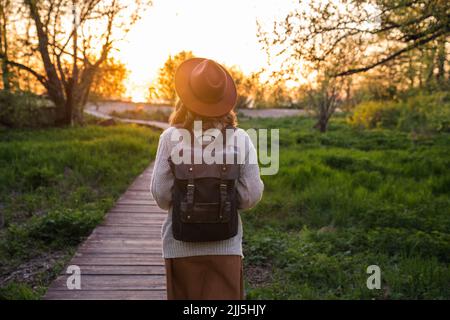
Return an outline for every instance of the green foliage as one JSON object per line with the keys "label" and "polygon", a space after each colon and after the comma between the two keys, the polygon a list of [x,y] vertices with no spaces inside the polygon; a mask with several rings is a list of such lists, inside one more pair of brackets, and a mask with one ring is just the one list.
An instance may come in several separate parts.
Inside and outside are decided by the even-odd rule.
{"label": "green foliage", "polygon": [[[420,141],[401,131],[383,129],[371,130],[359,130],[347,125],[344,117],[336,117],[330,123],[329,130],[323,135],[312,129],[313,119],[293,117],[274,120],[264,119],[244,121],[242,127],[269,128],[280,128],[280,170],[276,176],[263,176],[265,187],[263,199],[256,207],[242,215],[245,230],[244,241],[245,264],[253,266],[271,266],[272,280],[263,285],[254,287],[250,284],[248,299],[448,299],[450,295],[449,281],[450,277],[450,199],[448,195],[450,176],[450,138],[449,133],[441,132]],[[374,263],[382,269],[382,290],[368,290],[366,268]]]}
{"label": "green foliage", "polygon": [[126,92],[126,88],[125,81],[128,77],[129,73],[124,63],[115,59],[111,57],[101,64],[94,77],[94,79],[89,92],[89,100],[94,101],[115,99],[117,100],[122,99]]}
{"label": "green foliage", "polygon": [[[2,275],[7,275],[23,264],[56,251],[67,253],[82,241],[102,219],[104,214],[138,174],[148,165],[155,153],[159,134],[151,129],[132,126],[99,127],[89,126],[80,128],[33,130],[0,130],[0,203],[5,216],[5,226],[0,232],[0,270]],[[15,281],[6,283],[0,290],[0,297],[24,299],[39,297],[53,278],[46,275],[31,287],[27,284]]]}
{"label": "green foliage", "polygon": [[120,112],[114,111],[111,114],[111,116],[115,117],[128,119],[147,120],[166,122],[168,122],[171,111],[163,110],[156,108],[153,110],[146,110],[142,109],[128,110]]}
{"label": "green foliage", "polygon": [[349,121],[352,125],[359,126],[366,128],[376,128],[380,127],[387,128],[393,128],[397,125],[398,119],[400,116],[400,110],[395,103],[371,101],[366,101],[368,102],[363,102],[357,106],[353,114],[349,119]]}
{"label": "green foliage", "polygon": [[29,127],[34,128],[52,126],[55,120],[55,109],[52,102],[42,97],[29,92],[19,91],[21,92],[11,92],[3,90],[0,90],[0,124],[10,127],[20,128]]}
{"label": "green foliage", "polygon": [[51,244],[56,242],[60,245],[72,245],[76,244],[92,230],[101,220],[103,215],[102,211],[75,210],[68,209],[64,210],[59,210],[50,212],[43,217],[40,217],[31,222],[28,227],[29,229],[29,237],[35,240],[42,241],[47,244]]}
{"label": "green foliage", "polygon": [[400,109],[403,111],[398,123],[398,128],[404,131],[415,131],[420,133],[425,132],[450,132],[450,94],[448,93],[438,93],[431,95],[417,95],[409,98],[400,104]]}
{"label": "green foliage", "polygon": [[17,283],[10,283],[0,289],[0,300],[38,300],[45,292],[45,288],[39,288],[39,290],[34,289],[27,284]]}
{"label": "green foliage", "polygon": [[149,91],[148,98],[150,101],[155,99],[158,100],[163,100],[171,104],[175,104],[177,96],[175,89],[175,74],[178,67],[184,61],[194,57],[193,53],[190,51],[182,51],[172,56],[170,54],[164,65],[164,66],[159,69],[157,80],[150,86]]}
{"label": "green foliage", "polygon": [[403,101],[398,102],[388,101],[381,102],[371,101],[361,103],[356,108],[352,116],[349,117],[349,123],[356,127],[369,128],[397,128],[403,131],[409,132],[422,133],[450,131],[450,95],[447,93],[437,93],[430,95],[421,94],[410,97]]}

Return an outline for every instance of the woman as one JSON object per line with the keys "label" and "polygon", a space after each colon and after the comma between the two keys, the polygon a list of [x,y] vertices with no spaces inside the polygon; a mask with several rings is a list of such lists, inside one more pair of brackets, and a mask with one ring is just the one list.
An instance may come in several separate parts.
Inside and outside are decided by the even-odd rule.
{"label": "woman", "polygon": [[176,108],[170,119],[171,126],[161,134],[151,182],[151,193],[160,208],[170,211],[162,228],[163,248],[163,256],[165,260],[168,299],[244,299],[242,255],[242,222],[238,213],[237,234],[225,240],[201,242],[188,242],[175,239],[172,229],[174,175],[168,162],[175,144],[172,138],[173,132],[182,128],[192,130],[194,121],[201,120],[203,130],[214,128],[221,129],[235,127],[235,136],[246,139],[248,148],[244,149],[245,162],[241,165],[236,184],[238,209],[247,209],[252,207],[262,198],[263,184],[260,178],[258,164],[248,159],[256,159],[256,151],[247,134],[244,130],[236,128],[237,122],[236,115],[233,110],[237,99],[236,87],[230,75],[223,67],[211,60],[199,58],[194,58],[183,62],[177,70],[175,78],[175,86],[179,99]]}

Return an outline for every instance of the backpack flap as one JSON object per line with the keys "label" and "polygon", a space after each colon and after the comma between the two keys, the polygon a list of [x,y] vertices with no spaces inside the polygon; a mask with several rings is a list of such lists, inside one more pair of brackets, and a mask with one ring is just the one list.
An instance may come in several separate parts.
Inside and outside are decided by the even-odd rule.
{"label": "backpack flap", "polygon": [[193,176],[197,179],[204,178],[214,178],[228,180],[235,180],[239,178],[240,166],[239,164],[179,164],[171,166],[172,171],[176,179],[183,180],[187,180]]}

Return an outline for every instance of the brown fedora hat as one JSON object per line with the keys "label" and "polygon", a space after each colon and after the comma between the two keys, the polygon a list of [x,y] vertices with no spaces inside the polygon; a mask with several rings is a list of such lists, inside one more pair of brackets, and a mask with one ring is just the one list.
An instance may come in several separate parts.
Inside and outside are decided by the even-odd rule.
{"label": "brown fedora hat", "polygon": [[211,117],[217,117],[225,115],[235,106],[237,98],[237,93],[235,84],[229,73],[219,64],[211,60],[202,58],[194,58],[184,61],[178,68],[175,75],[175,88],[179,97],[187,109],[202,116]]}

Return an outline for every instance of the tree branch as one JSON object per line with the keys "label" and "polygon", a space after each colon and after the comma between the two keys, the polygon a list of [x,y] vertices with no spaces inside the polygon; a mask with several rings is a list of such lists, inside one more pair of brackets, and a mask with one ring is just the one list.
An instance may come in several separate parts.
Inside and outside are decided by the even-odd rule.
{"label": "tree branch", "polygon": [[35,76],[38,81],[42,83],[46,88],[47,86],[47,79],[42,75],[37,72],[31,68],[27,66],[20,63],[8,60],[4,55],[0,53],[0,58],[9,65],[12,66],[19,68],[28,72]]}
{"label": "tree branch", "polygon": [[333,77],[339,77],[351,75],[357,73],[365,72],[385,63],[396,58],[406,52],[408,52],[425,44],[437,38],[442,35],[448,32],[444,29],[428,37],[415,42],[412,44],[402,49],[397,51],[390,55],[376,62],[365,67],[356,68],[347,70],[333,75]]}

